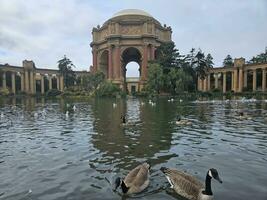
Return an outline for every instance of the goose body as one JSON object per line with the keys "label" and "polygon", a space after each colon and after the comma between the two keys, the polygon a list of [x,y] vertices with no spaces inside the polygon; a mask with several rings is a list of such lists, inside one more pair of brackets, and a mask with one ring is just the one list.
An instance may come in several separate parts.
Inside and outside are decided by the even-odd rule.
{"label": "goose body", "polygon": [[220,182],[221,183],[222,183],[221,179],[219,177],[218,173],[216,169],[210,169],[207,173],[205,184],[206,185],[203,184],[197,179],[191,175],[174,169],[171,169],[163,167],[162,166],[161,170],[165,175],[167,179],[171,185],[171,188],[175,190],[175,192],[184,197],[190,200],[212,200],[213,198],[213,194],[211,190],[211,179],[214,178]]}
{"label": "goose body", "polygon": [[120,186],[124,194],[133,194],[142,192],[142,191],[148,187],[149,183],[149,172],[150,166],[148,163],[144,163],[139,165],[130,171],[124,179],[122,180],[119,178],[117,178],[115,182],[116,186],[115,190],[116,189]]}

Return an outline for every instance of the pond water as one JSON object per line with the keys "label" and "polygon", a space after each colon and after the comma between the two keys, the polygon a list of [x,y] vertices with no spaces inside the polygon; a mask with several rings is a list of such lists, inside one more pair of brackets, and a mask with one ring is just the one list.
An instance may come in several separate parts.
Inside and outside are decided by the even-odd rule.
{"label": "pond water", "polygon": [[[164,98],[155,100],[156,104],[152,106],[147,99],[127,98],[129,99],[95,99],[83,102],[71,102],[78,109],[73,113],[65,114],[67,101],[62,100],[14,99],[0,101],[0,199],[13,200],[19,199],[42,200],[91,199],[95,200],[136,198],[141,199],[181,199],[170,190],[167,180],[159,169],[163,166],[180,169],[196,176],[199,180],[203,181],[209,168],[216,168],[223,181],[223,185],[213,180],[212,189],[216,200],[222,200],[229,199],[242,200],[246,199],[267,200],[267,102],[263,100],[253,101],[225,100],[193,101],[188,100],[169,102]],[[129,197],[121,196],[120,192],[113,193],[111,184],[117,176],[124,177],[129,171],[143,161],[149,161],[152,167],[149,187],[142,193]],[[175,123],[178,114],[192,121],[192,126],[179,126]],[[133,125],[124,127],[120,125],[120,118],[122,114],[126,115],[128,121]],[[239,120],[237,112],[243,111],[248,119]]]}

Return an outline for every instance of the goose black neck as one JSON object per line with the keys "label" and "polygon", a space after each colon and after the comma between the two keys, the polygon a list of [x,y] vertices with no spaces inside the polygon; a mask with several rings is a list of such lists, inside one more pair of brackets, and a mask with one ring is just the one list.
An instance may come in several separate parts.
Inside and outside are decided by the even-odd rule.
{"label": "goose black neck", "polygon": [[122,181],[121,186],[123,193],[127,193],[129,189],[130,188],[126,186],[124,182],[125,181]]}
{"label": "goose black neck", "polygon": [[213,195],[211,188],[211,178],[207,172],[205,183],[205,189],[204,193],[207,195]]}

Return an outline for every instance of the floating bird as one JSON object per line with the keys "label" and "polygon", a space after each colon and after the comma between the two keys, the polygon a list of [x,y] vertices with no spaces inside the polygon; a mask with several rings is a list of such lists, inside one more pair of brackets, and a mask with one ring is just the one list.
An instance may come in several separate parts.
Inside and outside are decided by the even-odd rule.
{"label": "floating bird", "polygon": [[69,111],[66,111],[65,115],[67,119],[69,116]]}
{"label": "floating bird", "polygon": [[73,108],[74,113],[77,109],[75,105],[74,104]]}
{"label": "floating bird", "polygon": [[180,103],[184,101],[182,100],[181,98],[179,101]]}
{"label": "floating bird", "polygon": [[213,168],[209,169],[206,175],[205,185],[204,185],[198,180],[193,176],[189,174],[173,169],[162,167],[160,170],[164,173],[167,179],[171,185],[171,188],[175,190],[175,192],[184,197],[190,200],[212,200],[213,198],[213,194],[211,188],[211,179],[213,178],[222,183],[222,182],[216,169]]}
{"label": "floating bird", "polygon": [[127,176],[122,181],[120,177],[118,177],[115,181],[115,191],[120,186],[121,186],[122,192],[125,194],[133,194],[142,192],[142,191],[148,187],[149,183],[149,172],[150,166],[148,163],[144,163],[142,164],[141,164],[129,172]]}
{"label": "floating bird", "polygon": [[34,113],[34,118],[38,118],[38,113],[36,113],[38,112]]}
{"label": "floating bird", "polygon": [[175,123],[178,125],[191,125],[192,123],[192,122],[186,119],[182,119],[179,117],[178,117]]}
{"label": "floating bird", "polygon": [[117,106],[117,104],[115,103],[113,103],[113,108],[116,108]]}
{"label": "floating bird", "polygon": [[4,115],[2,111],[1,114],[1,118],[4,118]]}
{"label": "floating bird", "polygon": [[141,106],[144,106],[146,104],[143,102],[141,102]]}

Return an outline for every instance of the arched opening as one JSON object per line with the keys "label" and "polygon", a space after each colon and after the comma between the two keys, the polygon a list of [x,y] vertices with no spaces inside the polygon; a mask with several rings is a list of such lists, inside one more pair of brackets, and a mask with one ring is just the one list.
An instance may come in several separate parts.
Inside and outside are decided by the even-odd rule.
{"label": "arched opening", "polygon": [[104,73],[106,79],[107,77],[108,79],[108,51],[106,50],[104,51],[103,51],[100,57],[99,66],[99,70]]}
{"label": "arched opening", "polygon": [[132,94],[138,91],[139,91],[139,79],[141,75],[141,54],[137,48],[131,47],[124,50],[124,52],[122,54],[123,70],[124,86],[125,91]]}

